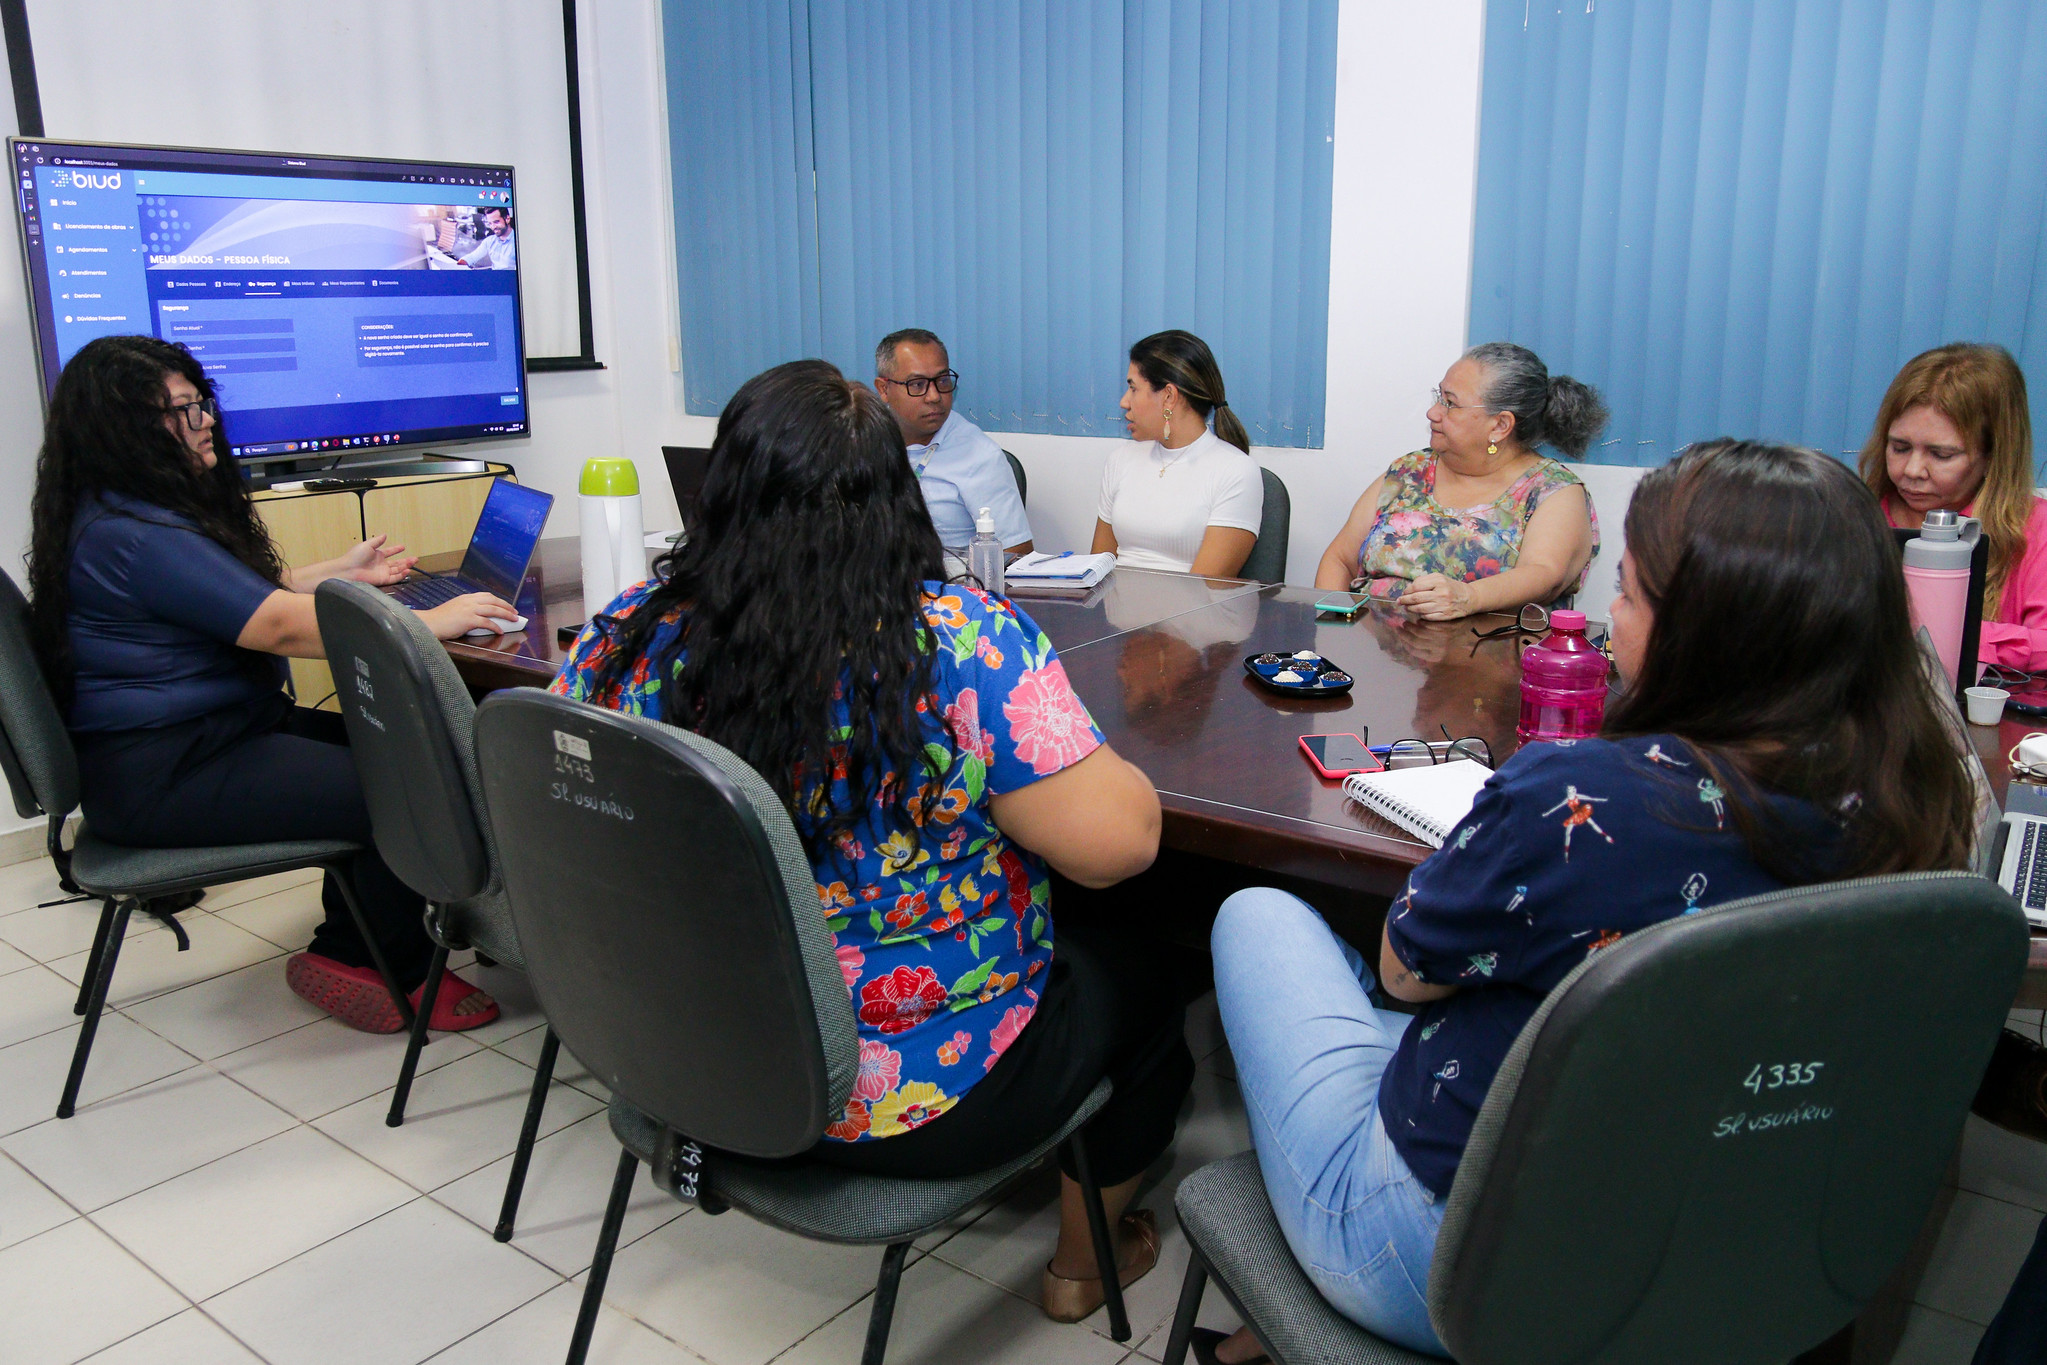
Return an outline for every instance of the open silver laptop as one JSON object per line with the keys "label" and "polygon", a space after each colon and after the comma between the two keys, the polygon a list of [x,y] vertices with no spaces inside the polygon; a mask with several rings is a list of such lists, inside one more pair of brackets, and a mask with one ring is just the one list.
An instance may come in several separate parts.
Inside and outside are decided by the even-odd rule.
{"label": "open silver laptop", "polygon": [[1985,772],[1968,735],[1959,704],[1927,630],[1921,626],[1916,635],[1953,730],[1965,753],[1976,791],[1978,822],[1974,871],[1993,878],[2019,901],[2031,926],[2047,930],[2047,789],[2014,781],[2007,791],[2007,810],[1999,811]]}

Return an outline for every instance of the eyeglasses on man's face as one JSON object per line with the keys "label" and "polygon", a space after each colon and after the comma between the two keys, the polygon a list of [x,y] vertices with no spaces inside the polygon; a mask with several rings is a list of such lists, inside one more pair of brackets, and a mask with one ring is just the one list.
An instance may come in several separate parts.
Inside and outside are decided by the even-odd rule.
{"label": "eyeglasses on man's face", "polygon": [[956,389],[959,378],[958,372],[948,369],[935,376],[918,376],[903,380],[882,378],[880,382],[899,386],[912,397],[923,397],[934,385],[940,394],[950,394]]}
{"label": "eyeglasses on man's face", "polygon": [[195,432],[203,430],[207,418],[219,419],[219,408],[215,399],[203,397],[179,403],[166,404],[165,411],[170,414],[181,414],[188,430]]}

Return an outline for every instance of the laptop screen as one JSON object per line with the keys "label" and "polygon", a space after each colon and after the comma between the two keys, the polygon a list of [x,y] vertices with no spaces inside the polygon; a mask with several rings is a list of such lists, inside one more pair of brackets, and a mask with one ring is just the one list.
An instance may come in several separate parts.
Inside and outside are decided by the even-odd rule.
{"label": "laptop screen", "polygon": [[697,519],[699,499],[707,476],[711,448],[663,446],[662,451],[677,506],[684,528],[691,528]]}
{"label": "laptop screen", "polygon": [[461,576],[513,603],[546,523],[554,497],[504,478],[494,479],[459,571]]}

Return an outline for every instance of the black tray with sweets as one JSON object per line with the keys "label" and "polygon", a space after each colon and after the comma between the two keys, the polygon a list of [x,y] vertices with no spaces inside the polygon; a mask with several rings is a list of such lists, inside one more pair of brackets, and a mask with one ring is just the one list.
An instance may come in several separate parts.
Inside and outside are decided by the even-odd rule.
{"label": "black tray with sweets", "polygon": [[1352,676],[1311,649],[1289,652],[1268,652],[1246,657],[1243,665],[1251,677],[1272,691],[1290,695],[1329,696],[1345,693],[1355,684]]}

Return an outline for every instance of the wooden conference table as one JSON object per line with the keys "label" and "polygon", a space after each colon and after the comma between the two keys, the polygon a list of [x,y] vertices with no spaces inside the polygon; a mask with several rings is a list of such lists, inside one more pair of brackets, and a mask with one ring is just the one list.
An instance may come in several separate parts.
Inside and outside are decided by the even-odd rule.
{"label": "wooden conference table", "polygon": [[[1353,622],[1316,620],[1314,589],[1120,569],[1083,598],[1049,597],[1020,589],[1013,598],[1051,638],[1079,695],[1118,752],[1149,774],[1161,793],[1166,847],[1356,892],[1393,896],[1430,848],[1342,796],[1339,785],[1315,775],[1297,748],[1299,735],[1331,731],[1365,734],[1374,745],[1405,738],[1482,737],[1499,763],[1516,749],[1520,649],[1513,634],[1479,642],[1472,631],[1505,623],[1506,617],[1419,624],[1368,612]],[[452,641],[448,650],[473,691],[547,684],[567,654],[556,629],[583,621],[577,541],[544,539],[516,606],[530,621],[524,632],[495,639]],[[1357,679],[1351,693],[1326,699],[1280,697],[1251,682],[1241,664],[1248,654],[1305,649],[1323,654]],[[1968,727],[2001,801],[2010,779],[2005,753],[2031,727],[2009,722],[2000,727]],[[2037,937],[2019,1006],[2047,1008],[2047,938]],[[459,556],[422,560],[425,568],[454,568]]]}

